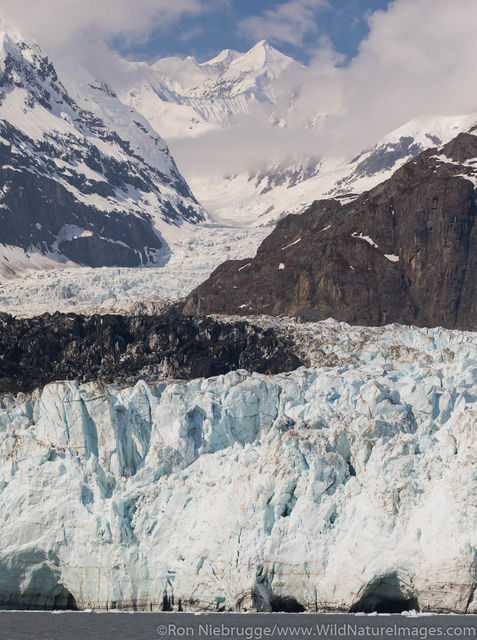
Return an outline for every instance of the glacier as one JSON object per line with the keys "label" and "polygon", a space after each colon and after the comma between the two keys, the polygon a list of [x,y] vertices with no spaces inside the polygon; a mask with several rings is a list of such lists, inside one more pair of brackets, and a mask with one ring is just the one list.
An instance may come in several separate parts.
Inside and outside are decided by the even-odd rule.
{"label": "glacier", "polygon": [[219,377],[182,382],[163,380],[149,385],[142,381],[129,388],[97,383],[57,382],[28,394],[0,398],[0,522],[2,541],[0,553],[0,604],[4,607],[159,610],[398,611],[411,608],[423,611],[477,613],[476,587],[477,545],[476,459],[477,335],[463,332],[390,326],[373,329],[353,327],[332,321],[310,324],[270,318],[272,324],[294,336],[297,347],[308,354],[310,366],[272,377],[238,370]]}
{"label": "glacier", "polygon": [[[163,267],[150,266],[145,268],[105,267],[100,268],[78,267],[47,268],[43,265],[32,264],[33,260],[25,260],[25,269],[21,275],[13,278],[2,273],[2,256],[11,259],[9,248],[0,246],[0,310],[17,316],[32,316],[55,311],[84,313],[124,311],[129,312],[136,303],[157,309],[154,299],[176,300],[185,296],[208,277],[223,261],[239,259],[254,252],[271,231],[271,227],[252,228],[222,227],[207,223],[192,226],[185,224],[176,231],[176,237],[168,240],[172,253]],[[19,264],[18,256],[14,255],[15,265]]]}

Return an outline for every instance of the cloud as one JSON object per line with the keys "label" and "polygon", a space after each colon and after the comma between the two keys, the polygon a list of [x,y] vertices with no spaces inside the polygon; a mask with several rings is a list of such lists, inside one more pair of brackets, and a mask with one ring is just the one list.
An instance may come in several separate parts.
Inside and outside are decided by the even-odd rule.
{"label": "cloud", "polygon": [[[475,80],[477,53],[477,1],[471,0],[393,0],[386,9],[368,15],[370,31],[361,44],[357,55],[347,65],[325,37],[317,41],[315,54],[309,66],[298,72],[295,68],[291,77],[283,76],[275,89],[283,96],[280,108],[284,108],[292,93],[296,96],[292,107],[288,109],[286,130],[264,129],[259,125],[271,114],[256,112],[248,119],[242,120],[237,131],[211,135],[194,141],[173,143],[180,167],[184,166],[186,176],[194,172],[193,163],[197,157],[196,173],[209,170],[239,172],[239,164],[249,168],[289,155],[352,156],[372,146],[388,133],[414,118],[477,113],[477,84]],[[319,123],[316,127],[309,129],[310,123]]]}
{"label": "cloud", "polygon": [[370,32],[361,44],[357,55],[346,67],[335,57],[331,45],[323,42],[300,82],[302,87],[299,113],[306,119],[318,108],[330,114],[325,128],[317,137],[325,133],[328,140],[333,139],[338,150],[349,148],[351,153],[373,143],[391,130],[418,116],[455,115],[477,111],[477,85],[473,80],[477,55],[477,3],[473,0],[393,0],[386,9],[374,12],[368,18]]}
{"label": "cloud", "polygon": [[214,131],[199,138],[191,139],[175,139],[168,141],[171,151],[185,176],[195,177],[199,176],[206,177],[217,175],[238,174],[247,171],[257,171],[268,161],[277,161],[304,155],[316,155],[316,142],[305,128],[295,129],[290,128],[272,129],[266,129],[255,123],[250,123],[239,128],[222,131]]}
{"label": "cloud", "polygon": [[119,48],[123,50],[146,42],[154,35],[166,32],[177,25],[183,17],[196,17],[198,21],[205,14],[228,7],[231,0],[2,0],[0,27],[3,21],[7,30],[13,29],[26,38],[37,42],[45,53],[52,58],[62,79],[83,77],[83,69],[95,78],[109,81],[115,89],[120,89],[122,83],[128,81],[128,72],[115,51]]}
{"label": "cloud", "polygon": [[390,130],[417,116],[454,115],[477,111],[477,86],[473,80],[477,55],[477,3],[472,0],[395,0],[386,11],[377,11],[369,17],[370,34],[360,45],[359,53],[349,66],[338,72],[340,87],[342,113],[335,119],[342,133],[361,144],[369,144]]}
{"label": "cloud", "polygon": [[166,29],[185,15],[195,16],[213,10],[219,6],[228,4],[228,0],[55,0],[2,0],[2,14],[8,22],[27,36],[32,37],[48,50],[64,49],[69,43],[81,40],[85,42],[98,40],[107,41],[117,38],[126,43],[135,43],[144,41],[157,29]]}
{"label": "cloud", "polygon": [[[322,0],[291,0],[280,3],[274,11],[268,10],[242,21],[239,28],[258,40],[263,38],[296,44],[312,33],[316,33],[315,53],[309,66],[282,77],[274,90],[280,97],[278,110],[287,112],[287,129],[266,128],[263,124],[273,116],[269,108],[258,108],[247,118],[242,118],[234,130],[205,135],[195,140],[171,141],[172,149],[186,174],[214,171],[236,172],[289,155],[353,155],[373,145],[387,133],[417,116],[454,115],[477,112],[477,84],[474,79],[477,54],[477,0],[393,0],[386,9],[368,14],[369,34],[361,44],[357,55],[349,63],[333,49],[332,43],[316,31],[316,14],[328,5]],[[147,38],[159,29],[168,29],[184,15],[199,16],[229,4],[224,0],[97,0],[3,0],[2,16],[6,13],[21,30],[32,32],[48,52],[56,50],[66,51],[116,87],[115,70],[108,44],[118,38],[132,42]],[[290,95],[295,99],[290,107]],[[319,124],[309,129],[311,123]]]}
{"label": "cloud", "polygon": [[327,0],[292,0],[280,5],[275,9],[266,10],[260,15],[247,17],[239,22],[239,32],[255,41],[264,39],[274,42],[291,44],[297,46],[302,45],[306,35],[317,31],[317,26],[315,21],[317,12],[330,6]]}

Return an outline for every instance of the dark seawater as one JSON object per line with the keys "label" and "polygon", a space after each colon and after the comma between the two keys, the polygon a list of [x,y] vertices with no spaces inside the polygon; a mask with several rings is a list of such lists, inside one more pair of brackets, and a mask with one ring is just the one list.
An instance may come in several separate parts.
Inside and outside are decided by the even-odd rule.
{"label": "dark seawater", "polygon": [[119,613],[107,613],[101,614],[78,612],[52,613],[48,612],[25,612],[9,611],[0,613],[0,640],[88,640],[92,639],[105,640],[141,640],[158,638],[157,629],[163,617],[159,614]]}
{"label": "dark seawater", "polygon": [[242,640],[300,640],[305,638],[335,640],[350,640],[356,638],[417,638],[421,640],[432,638],[477,638],[477,615],[433,615],[411,616],[401,615],[299,614],[204,614],[200,615],[169,613],[105,613],[69,612],[61,613],[0,611],[0,640],[151,640],[176,638]]}

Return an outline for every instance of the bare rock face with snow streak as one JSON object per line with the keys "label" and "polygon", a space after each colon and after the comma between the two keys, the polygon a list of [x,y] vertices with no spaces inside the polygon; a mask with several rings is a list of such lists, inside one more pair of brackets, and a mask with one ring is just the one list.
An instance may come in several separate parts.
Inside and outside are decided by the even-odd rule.
{"label": "bare rock face with snow streak", "polygon": [[142,116],[123,104],[108,85],[86,77],[75,83],[62,84],[53,65],[35,44],[26,43],[19,37],[0,32],[0,243],[11,248],[0,249],[0,265],[3,271],[15,270],[15,262],[25,254],[39,254],[53,262],[70,262],[92,266],[136,266],[157,261],[166,248],[164,240],[168,229],[186,222],[195,223],[204,219],[204,214],[178,170],[164,142]]}
{"label": "bare rock face with snow streak", "polygon": [[226,262],[190,295],[185,306],[185,313],[215,313],[295,315],[314,321],[331,317],[351,323],[377,325],[393,322],[475,330],[477,326],[477,297],[474,290],[477,277],[477,242],[475,185],[476,181],[477,136],[470,132],[458,136],[442,148],[426,151],[397,171],[392,178],[346,205],[332,199],[315,203],[303,215],[286,217],[262,244],[254,259]]}
{"label": "bare rock face with snow streak", "polygon": [[335,366],[302,368],[292,373],[268,376],[241,371],[206,380],[147,386],[143,381],[128,389],[98,384],[54,383],[30,395],[2,396],[0,403],[0,570],[0,606],[42,608],[110,608],[206,610],[371,611],[393,612],[407,610],[476,613],[475,580],[477,543],[475,398],[477,394],[477,348],[475,335],[449,331],[408,329],[395,326],[371,330],[326,323],[294,327],[334,353]]}

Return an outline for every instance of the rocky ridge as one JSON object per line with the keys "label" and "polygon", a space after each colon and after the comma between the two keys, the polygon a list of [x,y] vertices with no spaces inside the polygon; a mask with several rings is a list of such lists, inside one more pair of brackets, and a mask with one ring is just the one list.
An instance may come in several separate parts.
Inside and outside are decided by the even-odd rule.
{"label": "rocky ridge", "polygon": [[261,329],[244,322],[220,323],[211,319],[185,318],[171,311],[161,316],[133,315],[99,315],[85,316],[55,313],[20,320],[0,313],[0,393],[29,391],[53,381],[68,380],[115,382],[171,378],[187,379],[212,376],[243,368],[264,373],[275,373],[296,368],[303,363],[292,352],[291,344],[285,336],[278,337],[272,328]]}
{"label": "rocky ridge", "polygon": [[426,151],[394,173],[392,178],[347,204],[334,199],[315,202],[304,214],[284,218],[259,248],[255,258],[225,262],[187,298],[184,312],[200,314],[219,313],[250,315],[262,314],[298,316],[311,321],[331,317],[354,324],[380,325],[392,322],[473,330],[477,329],[477,301],[474,284],[477,280],[477,243],[475,186],[477,182],[477,136],[471,131],[459,135],[443,147]]}
{"label": "rocky ridge", "polygon": [[177,168],[165,143],[141,115],[122,104],[111,87],[88,77],[89,83],[83,79],[75,84],[61,81],[53,64],[35,44],[25,42],[19,37],[0,32],[0,259],[2,270],[15,272],[15,263],[26,254],[40,254],[52,263],[68,261],[91,266],[135,266],[155,262],[166,253],[168,229],[204,220],[204,214]]}

